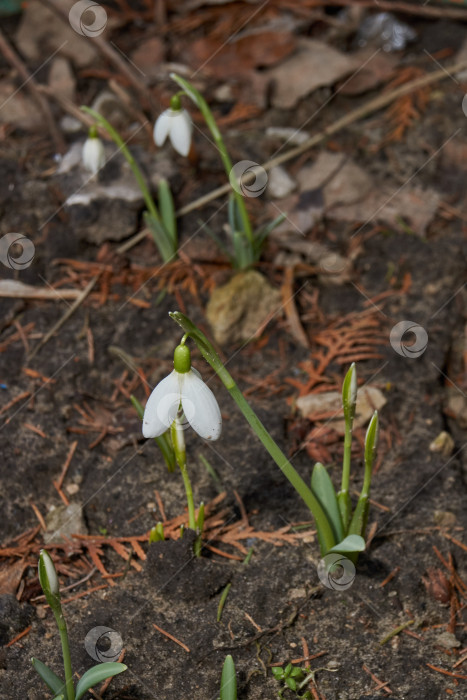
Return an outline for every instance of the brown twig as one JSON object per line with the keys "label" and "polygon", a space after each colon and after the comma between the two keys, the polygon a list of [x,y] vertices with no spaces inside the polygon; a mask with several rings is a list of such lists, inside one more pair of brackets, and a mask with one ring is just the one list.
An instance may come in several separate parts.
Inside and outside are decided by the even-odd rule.
{"label": "brown twig", "polygon": [[180,646],[186,651],[190,654],[190,650],[189,647],[172,635],[156,625],[157,624],[153,623],[154,628],[162,634]]}

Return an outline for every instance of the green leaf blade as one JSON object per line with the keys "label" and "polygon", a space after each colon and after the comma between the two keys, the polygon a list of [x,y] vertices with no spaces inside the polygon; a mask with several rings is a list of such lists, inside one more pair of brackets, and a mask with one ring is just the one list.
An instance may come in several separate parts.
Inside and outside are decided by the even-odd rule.
{"label": "green leaf blade", "polygon": [[338,501],[332,481],[324,465],[318,462],[314,467],[311,480],[311,490],[320,503],[328,518],[332,526],[335,536],[336,542],[340,542],[344,537],[343,526]]}
{"label": "green leaf blade", "polygon": [[171,239],[174,250],[176,251],[178,247],[177,226],[173,199],[169,184],[166,179],[161,179],[159,183],[158,192],[158,200],[161,218],[167,232]]}
{"label": "green leaf blade", "polygon": [[366,545],[364,540],[361,536],[356,534],[352,534],[347,536],[340,542],[331,548],[328,552],[333,552],[345,554],[350,554],[359,552],[364,551]]}
{"label": "green leaf blade", "polygon": [[48,666],[34,657],[31,660],[32,665],[51,691],[56,694],[65,694],[66,698],[65,682],[58,677]]}
{"label": "green leaf blade", "polygon": [[124,664],[116,662],[106,662],[93,667],[84,674],[79,681],[76,687],[76,700],[80,700],[87,691],[95,685],[126,670],[127,666]]}
{"label": "green leaf blade", "polygon": [[224,662],[221,679],[220,700],[237,700],[237,685],[234,661],[231,655],[227,655]]}

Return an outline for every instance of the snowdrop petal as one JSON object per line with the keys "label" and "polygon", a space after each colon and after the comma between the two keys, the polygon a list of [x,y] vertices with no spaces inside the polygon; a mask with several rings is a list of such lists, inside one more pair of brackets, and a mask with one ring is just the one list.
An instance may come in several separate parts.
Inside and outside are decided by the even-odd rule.
{"label": "snowdrop petal", "polygon": [[172,121],[171,114],[172,110],[166,110],[161,114],[160,114],[155,123],[153,135],[155,143],[159,147],[163,145],[169,133],[171,127]]}
{"label": "snowdrop petal", "polygon": [[180,375],[174,370],[155,387],[148,400],[145,409],[143,419],[143,435],[147,438],[153,438],[159,436],[169,429],[176,416],[180,402],[180,384],[179,379]]}
{"label": "snowdrop petal", "polygon": [[190,150],[191,145],[192,127],[192,122],[187,110],[181,110],[176,112],[172,111],[170,131],[169,132],[169,137],[173,147],[180,155],[187,156]]}
{"label": "snowdrop petal", "polygon": [[105,163],[105,152],[103,142],[97,137],[90,137],[84,142],[82,153],[82,162],[85,169],[89,171],[94,175],[102,168]]}
{"label": "snowdrop petal", "polygon": [[218,439],[221,433],[222,423],[222,419],[219,407],[216,398],[212,392],[197,374],[191,370],[183,375],[181,400],[184,413],[191,426],[202,438],[207,439],[214,440]]}

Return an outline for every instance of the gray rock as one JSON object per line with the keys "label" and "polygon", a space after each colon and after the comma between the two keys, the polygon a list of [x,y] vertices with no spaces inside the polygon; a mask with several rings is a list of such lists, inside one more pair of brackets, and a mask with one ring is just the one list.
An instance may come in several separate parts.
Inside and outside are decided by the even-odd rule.
{"label": "gray rock", "polygon": [[77,503],[71,503],[67,506],[63,505],[54,508],[50,510],[46,517],[47,530],[44,534],[44,542],[47,544],[52,543],[63,542],[63,538],[70,539],[72,534],[89,534],[84,519],[81,505]]}
{"label": "gray rock", "polygon": [[270,170],[268,178],[267,191],[269,196],[274,199],[281,199],[292,193],[296,188],[296,184],[283,167],[277,166]]}

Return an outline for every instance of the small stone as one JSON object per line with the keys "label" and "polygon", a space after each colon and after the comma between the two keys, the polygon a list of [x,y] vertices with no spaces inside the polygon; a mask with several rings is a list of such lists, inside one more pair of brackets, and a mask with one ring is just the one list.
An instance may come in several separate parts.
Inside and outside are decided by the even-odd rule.
{"label": "small stone", "polygon": [[266,131],[266,136],[279,139],[285,142],[289,145],[300,145],[310,138],[309,132],[289,127],[268,127]]}
{"label": "small stone", "polygon": [[76,81],[70,63],[65,57],[58,56],[53,59],[51,65],[48,80],[49,86],[55,95],[74,102],[75,96]]}
{"label": "small stone", "polygon": [[435,642],[447,649],[457,648],[461,646],[461,642],[455,637],[455,635],[450,632],[444,632],[436,636]]}
{"label": "small stone", "polygon": [[71,484],[65,486],[65,489],[68,495],[72,496],[77,494],[80,488],[79,485],[75,483],[71,483]]}
{"label": "small stone", "polygon": [[435,510],[433,516],[435,524],[441,527],[451,527],[455,525],[457,520],[456,516],[452,512],[448,511]]}
{"label": "small stone", "polygon": [[76,503],[72,503],[67,506],[63,505],[51,509],[45,518],[47,527],[44,537],[45,544],[63,542],[63,538],[70,539],[72,534],[89,534],[85,524],[81,505]]}
{"label": "small stone", "polygon": [[206,315],[211,326],[215,340],[220,345],[242,342],[253,339],[268,319],[280,310],[281,304],[281,295],[279,290],[273,288],[265,278],[257,271],[249,270],[235,275],[227,284],[215,289],[206,308]]}
{"label": "small stone", "polygon": [[292,193],[296,187],[296,183],[282,166],[278,166],[271,169],[269,173],[268,180],[267,191],[269,196],[274,199],[281,199]]}
{"label": "small stone", "polygon": [[445,412],[451,417],[453,417],[462,428],[467,429],[467,397],[459,393],[457,389],[448,391],[448,398]]}
{"label": "small stone", "polygon": [[294,588],[288,591],[288,598],[292,600],[298,599],[306,597],[306,592],[305,588]]}
{"label": "small stone", "polygon": [[67,134],[73,135],[78,133],[82,131],[83,127],[82,123],[77,119],[69,115],[64,115],[60,120],[60,127],[63,132]]}
{"label": "small stone", "polygon": [[430,444],[429,449],[432,452],[441,454],[444,457],[449,457],[452,453],[454,449],[454,441],[450,434],[443,430]]}

